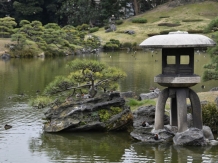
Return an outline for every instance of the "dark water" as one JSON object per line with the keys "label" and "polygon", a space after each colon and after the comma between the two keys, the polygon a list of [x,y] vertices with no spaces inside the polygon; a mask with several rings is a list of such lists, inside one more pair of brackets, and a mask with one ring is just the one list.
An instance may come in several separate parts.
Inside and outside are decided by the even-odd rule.
{"label": "dark water", "polygon": [[[218,162],[218,147],[176,147],[171,144],[159,145],[151,145],[145,144],[132,140],[128,133],[72,133],[52,134],[44,133],[42,129],[43,123],[43,110],[34,109],[28,106],[28,98],[32,97],[36,97],[36,92],[42,91],[49,82],[57,75],[63,75],[69,73],[65,68],[65,63],[76,58],[72,57],[49,59],[12,59],[8,61],[0,61],[0,162],[25,163],[70,162],[123,162],[130,163],[147,162],[151,163],[155,162],[159,163],[166,162],[180,163],[187,162]],[[147,92],[151,86],[159,86],[153,82],[153,77],[161,72],[160,66],[160,55],[151,53],[137,52],[136,59],[131,54],[121,53],[113,53],[94,55],[82,55],[77,57],[84,58],[95,59],[113,66],[119,67],[127,73],[128,77],[120,83],[120,91],[127,91],[131,90],[138,93]],[[195,73],[201,75],[203,71],[202,65],[210,61],[208,56],[204,57],[204,54],[196,54],[196,58]],[[215,81],[198,84],[193,89],[196,91],[207,91],[213,87],[217,86]],[[5,124],[9,124],[14,127],[8,130],[3,129]],[[207,87],[202,90],[201,86],[203,84]]]}

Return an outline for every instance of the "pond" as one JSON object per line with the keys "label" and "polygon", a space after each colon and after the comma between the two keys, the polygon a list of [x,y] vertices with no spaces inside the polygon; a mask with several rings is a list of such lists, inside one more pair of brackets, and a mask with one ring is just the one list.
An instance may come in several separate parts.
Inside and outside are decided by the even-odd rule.
{"label": "pond", "polygon": [[[41,58],[31,59],[11,59],[7,61],[0,60],[0,162],[23,162],[21,163],[37,162],[43,163],[54,162],[126,162],[130,163],[135,162],[182,162],[218,162],[217,147],[177,147],[170,144],[151,145],[134,141],[127,132],[103,133],[94,132],[80,133],[67,133],[51,134],[43,132],[43,112],[46,110],[35,109],[28,106],[28,98],[37,96],[37,93],[42,92],[46,85],[58,75],[64,75],[70,73],[64,66],[69,61],[78,58],[94,59],[106,63],[111,66],[119,67],[127,73],[127,78],[119,83],[120,84],[119,91],[133,91],[138,94],[148,92],[150,87],[157,87],[163,89],[152,81],[154,76],[161,73],[161,66],[160,51],[155,52],[149,51],[147,52],[135,52],[137,53],[115,52],[104,53],[85,55],[71,56],[60,58],[53,58],[45,59]],[[210,61],[209,57],[206,53],[199,54],[195,53],[195,73],[202,76],[203,70],[202,65]],[[214,80],[209,82],[203,82],[193,87],[196,92],[209,90],[217,85]],[[3,129],[5,124],[9,124],[13,126],[10,130]],[[201,89],[201,85],[206,85],[205,89]]]}

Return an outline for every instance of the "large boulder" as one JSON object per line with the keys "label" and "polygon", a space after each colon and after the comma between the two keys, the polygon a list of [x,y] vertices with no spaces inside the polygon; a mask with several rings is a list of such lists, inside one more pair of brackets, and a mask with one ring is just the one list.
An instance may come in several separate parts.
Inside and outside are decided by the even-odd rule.
{"label": "large boulder", "polygon": [[[134,128],[138,128],[138,127],[142,126],[142,125],[143,122],[147,122],[149,125],[153,125],[154,124],[155,112],[155,106],[151,105],[147,106],[143,106],[138,108],[137,110],[133,111],[133,126]],[[165,114],[164,117],[164,125],[169,124],[170,119],[168,115]]]}
{"label": "large boulder", "polygon": [[206,141],[204,137],[203,131],[199,129],[195,128],[189,128],[189,129],[185,131],[180,133],[176,133],[173,139],[174,144],[177,145],[199,146],[201,146],[206,145]]}
{"label": "large boulder", "polygon": [[48,132],[71,131],[85,131],[92,130],[105,131],[124,130],[131,126],[132,126],[133,117],[129,107],[126,106],[124,98],[121,98],[119,93],[112,93],[110,94],[105,94],[100,97],[85,99],[81,99],[77,101],[67,101],[59,106],[55,106],[49,109],[45,114],[45,116],[48,121],[44,126],[44,131]]}

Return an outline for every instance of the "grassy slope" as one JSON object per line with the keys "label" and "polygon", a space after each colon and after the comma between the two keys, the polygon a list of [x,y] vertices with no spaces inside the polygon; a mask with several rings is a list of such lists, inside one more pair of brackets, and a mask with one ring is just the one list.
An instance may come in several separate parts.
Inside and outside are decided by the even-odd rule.
{"label": "grassy slope", "polygon": [[[139,44],[148,37],[147,34],[150,33],[159,33],[160,31],[172,29],[184,31],[191,30],[201,30],[205,28],[210,21],[218,15],[218,2],[206,1],[199,3],[182,5],[174,8],[171,7],[167,4],[161,5],[156,8],[145,13],[135,17],[142,17],[147,19],[149,21],[145,24],[140,24],[132,23],[131,21],[134,17],[124,20],[124,24],[117,26],[117,31],[134,30],[137,34],[131,35],[115,32],[106,33],[103,27],[97,32],[93,33],[100,37],[104,43],[110,40],[111,38],[119,40],[121,43],[128,42],[136,42]],[[182,25],[177,27],[172,27],[158,26],[158,24],[163,22],[174,23],[179,23]],[[203,19],[199,22],[181,22],[185,19]],[[159,18],[163,16],[169,16],[169,18]]]}

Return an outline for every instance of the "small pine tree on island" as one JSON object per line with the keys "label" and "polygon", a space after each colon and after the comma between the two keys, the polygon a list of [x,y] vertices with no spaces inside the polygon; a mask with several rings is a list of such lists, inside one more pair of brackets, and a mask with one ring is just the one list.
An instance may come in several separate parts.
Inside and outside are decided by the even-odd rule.
{"label": "small pine tree on island", "polygon": [[95,97],[99,92],[107,92],[112,90],[115,91],[118,87],[118,81],[126,77],[126,73],[119,69],[114,67],[110,67],[105,64],[98,61],[92,60],[81,60],[77,59],[67,63],[67,67],[70,71],[69,75],[65,76],[59,76],[55,78],[55,80],[50,83],[45,89],[42,96],[40,96],[31,101],[31,105],[36,107],[41,106],[39,107],[44,107],[50,105],[45,101],[52,101],[47,99],[49,97],[53,99],[53,101],[57,101],[57,99],[61,103],[69,99],[74,100],[74,99],[91,98]]}

